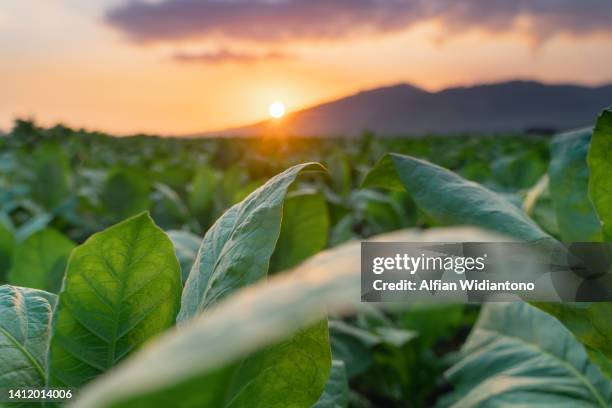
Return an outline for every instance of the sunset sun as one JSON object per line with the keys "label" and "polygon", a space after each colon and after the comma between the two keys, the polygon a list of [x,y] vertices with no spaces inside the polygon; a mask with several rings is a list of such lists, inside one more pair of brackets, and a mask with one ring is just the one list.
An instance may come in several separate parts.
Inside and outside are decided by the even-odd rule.
{"label": "sunset sun", "polygon": [[275,119],[279,119],[283,117],[284,116],[286,112],[286,108],[284,104],[282,102],[276,101],[271,104],[268,109],[269,113],[270,116]]}

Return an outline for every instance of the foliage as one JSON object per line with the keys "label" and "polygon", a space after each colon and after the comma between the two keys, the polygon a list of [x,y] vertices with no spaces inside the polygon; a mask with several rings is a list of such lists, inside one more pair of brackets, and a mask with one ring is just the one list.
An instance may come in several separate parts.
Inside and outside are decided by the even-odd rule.
{"label": "foliage", "polygon": [[527,241],[610,241],[612,111],[605,111],[594,128],[559,135],[552,139],[512,135],[380,139],[368,134],[358,140],[294,138],[234,139],[167,139],[141,135],[122,139],[60,127],[45,129],[21,120],[10,135],[0,138],[0,285],[0,322],[0,387],[70,386],[80,391],[72,406],[92,408],[165,406],[190,407],[291,407],[298,408],[468,406],[607,406],[611,405],[612,351],[611,303],[506,304],[472,305],[360,305],[360,241],[488,241],[497,233]]}
{"label": "foliage", "polygon": [[8,273],[8,279],[13,285],[24,286],[56,293],[59,291],[68,258],[75,245],[67,238],[57,231],[52,229],[45,229],[35,233],[15,246],[12,258],[12,267]]}
{"label": "foliage", "polygon": [[156,227],[147,214],[141,214],[94,235],[73,251],[66,269],[66,276],[54,314],[52,338],[50,344],[50,385],[78,387],[114,366],[149,339],[174,324],[179,305],[181,285],[180,269],[172,243],[163,231]]}
{"label": "foliage", "polygon": [[589,360],[583,348],[561,324],[544,313],[526,304],[518,303],[491,303],[484,306],[478,321],[461,351],[461,359],[446,373],[451,382],[456,385],[456,390],[449,400],[453,407],[496,406],[541,406],[608,407],[612,402],[612,385]]}
{"label": "foliage", "polygon": [[0,365],[3,369],[0,373],[0,388],[41,387],[46,384],[47,351],[48,341],[51,329],[51,313],[56,301],[55,295],[39,290],[4,285],[0,287]]}

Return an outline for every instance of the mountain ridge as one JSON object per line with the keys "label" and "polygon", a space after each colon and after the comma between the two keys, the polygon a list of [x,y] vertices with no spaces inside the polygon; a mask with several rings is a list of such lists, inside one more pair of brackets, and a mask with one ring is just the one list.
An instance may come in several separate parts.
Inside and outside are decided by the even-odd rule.
{"label": "mountain ridge", "polygon": [[547,84],[532,80],[513,80],[509,81],[450,87],[433,93],[408,83],[402,83],[364,90],[344,97],[290,113],[280,121],[272,120],[261,121],[251,125],[198,134],[193,136],[259,136],[273,134],[281,134],[287,136],[303,136],[326,137],[338,136],[353,137],[367,131],[383,136],[416,136],[428,134],[487,133],[494,134],[532,131],[537,129],[552,132],[587,126],[593,122],[601,110],[612,105],[612,83],[598,86],[591,86],[567,83]]}

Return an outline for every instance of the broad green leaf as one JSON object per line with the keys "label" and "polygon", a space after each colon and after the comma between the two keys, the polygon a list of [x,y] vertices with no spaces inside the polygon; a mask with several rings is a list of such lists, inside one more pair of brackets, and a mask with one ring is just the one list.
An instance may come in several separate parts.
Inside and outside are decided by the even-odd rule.
{"label": "broad green leaf", "polygon": [[609,407],[612,403],[612,382],[604,377],[595,365],[590,362],[584,348],[557,320],[525,303],[489,303],[484,306],[478,321],[461,351],[459,361],[447,372],[447,376],[456,389],[449,405],[453,407],[513,407],[536,406],[581,407]]}
{"label": "broad green leaf", "polygon": [[339,360],[334,360],[332,363],[331,372],[323,394],[317,403],[312,408],[344,408],[348,407],[349,399],[349,389],[347,376],[345,367],[343,362]]}
{"label": "broad green leaf", "polygon": [[[234,295],[223,300],[213,308],[154,340],[119,366],[84,389],[73,407],[100,408],[165,406],[182,407],[205,406],[222,407],[224,388],[238,365],[247,357],[289,338],[302,328],[314,324],[329,312],[349,312],[360,303],[360,258],[361,242],[351,242],[310,258],[290,272],[277,275],[266,281],[244,288]],[[450,242],[462,240],[486,242],[492,240],[491,234],[471,228],[454,228],[420,232],[404,231],[377,237],[380,242]],[[294,387],[294,392],[302,392],[311,383],[306,382]],[[277,402],[282,407],[283,396],[279,395]]]}
{"label": "broad green leaf", "polygon": [[168,236],[172,241],[175,247],[177,257],[181,266],[182,276],[183,282],[187,280],[192,266],[196,258],[201,242],[201,238],[187,231],[175,230],[167,232]]}
{"label": "broad green leaf", "polygon": [[104,206],[104,210],[111,218],[115,222],[120,221],[146,210],[150,208],[150,200],[149,196],[151,188],[151,184],[146,177],[135,172],[125,170],[114,170],[109,173],[101,191],[100,200]]}
{"label": "broad green leaf", "polygon": [[45,290],[56,293],[60,289],[67,261],[69,256],[75,245],[72,241],[54,229],[44,229],[32,235],[15,247],[12,266],[8,275],[8,282],[13,285],[28,287]]}
{"label": "broad green leaf", "polygon": [[147,214],[143,213],[94,235],[73,251],[67,267],[65,280],[55,312],[50,350],[50,384],[73,387],[78,387],[111,368],[146,341],[174,324],[179,305],[181,285],[180,269],[172,243],[165,233],[158,228]]}
{"label": "broad green leaf", "polygon": [[587,156],[592,134],[591,128],[578,131],[562,134],[554,138],[551,144],[551,160],[549,169],[550,185],[550,190],[562,240],[566,242],[584,242],[601,241],[601,226],[593,205],[588,196],[589,170],[587,163]]}
{"label": "broad green leaf", "polygon": [[245,359],[235,371],[228,393],[225,399],[224,407],[233,408],[269,408],[300,407],[309,408],[320,398],[330,374],[331,366],[331,352],[329,344],[329,333],[326,319],[298,332],[287,340],[264,349]]}
{"label": "broad green leaf", "polygon": [[284,202],[280,235],[270,263],[270,272],[282,271],[294,266],[325,248],[329,231],[329,219],[325,197],[319,193],[301,193],[288,196]]}
{"label": "broad green leaf", "polygon": [[574,335],[578,340],[584,344],[592,359],[602,370],[608,377],[612,378],[612,326],[610,323],[610,316],[612,316],[612,302],[601,302],[597,303],[538,303],[534,305],[553,315],[565,325]]}
{"label": "broad green leaf", "polygon": [[203,240],[197,257],[183,291],[181,309],[178,320],[184,321],[198,314],[235,290],[264,278],[267,274],[270,261],[280,233],[283,204],[288,189],[302,171],[323,169],[319,164],[308,163],[293,167],[274,177],[240,203],[235,205],[222,215],[207,232]]}
{"label": "broad green leaf", "polygon": [[[379,185],[384,181],[381,171],[389,172],[392,163],[397,171],[397,175],[406,186],[416,203],[425,211],[440,221],[475,225],[527,240],[546,239],[550,237],[543,232],[520,210],[495,193],[478,184],[467,181],[455,174],[432,164],[406,156],[392,154],[385,157],[382,164],[377,166],[372,172],[374,175],[372,179]],[[595,335],[595,327],[589,326],[591,330],[586,334],[584,325],[579,330],[569,323],[567,327],[575,333],[580,330],[579,337],[586,345],[608,356],[607,352],[599,349],[599,344],[593,344],[592,337],[602,335],[607,339],[611,339],[608,326],[600,328],[604,331]],[[610,308],[605,302],[591,306],[602,310],[596,315],[609,313]],[[365,182],[368,186],[369,175]],[[562,306],[571,310],[571,306]],[[554,308],[548,310],[553,314]]]}
{"label": "broad green leaf", "polygon": [[[608,377],[612,379],[612,326],[609,322],[609,318],[612,314],[612,303],[608,302],[574,304],[563,303],[553,304],[537,304],[537,306],[556,317],[584,344],[592,360]],[[586,189],[584,185],[588,172],[588,194],[603,225],[603,235],[606,240],[612,240],[609,227],[612,222],[612,202],[611,198],[612,184],[612,166],[610,160],[612,153],[612,110],[603,111],[598,121],[593,134],[587,160],[588,170],[584,169],[577,173],[572,173],[565,175],[576,179],[568,181],[584,194]],[[578,197],[577,193],[570,195],[560,195],[556,201],[575,200],[573,212],[567,212],[569,228],[574,228],[576,232],[569,238],[581,241],[600,240],[602,235],[596,231],[602,226],[590,218],[592,210],[587,197]],[[580,155],[584,161],[586,136],[577,134],[574,138],[582,138],[581,143],[575,141],[573,148],[578,151],[573,154]],[[593,231],[589,236],[585,231]]]}
{"label": "broad green leaf", "polygon": [[0,389],[28,387],[43,387],[46,383],[47,350],[51,326],[51,316],[56,299],[55,295],[39,290],[3,285],[0,289]]}
{"label": "broad green leaf", "polygon": [[364,187],[377,187],[398,188],[398,180],[421,209],[440,222],[455,224],[474,225],[527,241],[546,239],[551,239],[525,213],[500,195],[479,184],[469,181],[450,171],[431,163],[408,156],[396,154],[389,154],[382,159],[367,176],[363,184]]}
{"label": "broad green leaf", "polygon": [[589,181],[589,195],[594,205],[598,215],[602,223],[603,233],[606,241],[612,241],[612,130],[612,109],[608,109],[603,112],[599,118],[593,133],[591,145],[588,156],[588,164],[590,176]]}
{"label": "broad green leaf", "polygon": [[9,270],[15,245],[15,240],[12,231],[10,230],[1,223],[0,224],[0,283],[3,283],[5,281],[7,273]]}
{"label": "broad green leaf", "polygon": [[[280,233],[282,242],[276,249],[277,268],[286,268],[321,250],[325,244],[328,224],[325,202],[322,196],[308,195],[288,199],[283,207],[288,188],[302,170],[314,166],[307,165],[294,168],[274,179],[237,206],[239,214],[232,229],[225,230],[220,226],[218,233],[230,233],[228,247],[234,252],[225,254],[225,248],[219,252],[219,256],[235,256],[239,262],[232,264],[235,260],[228,259],[229,269],[219,268],[216,273],[222,281],[220,294],[224,296],[267,275],[269,263]],[[317,400],[324,386],[331,361],[331,355],[326,320],[281,343],[244,360],[236,370],[224,404],[229,407],[253,406],[255,399],[263,406],[274,406],[279,395],[284,395],[283,402],[284,406],[308,407]],[[206,243],[210,230],[204,239],[191,275],[201,273],[200,259],[210,251],[211,245]],[[183,298],[184,305],[186,296],[207,294],[197,292],[199,284],[194,287],[189,276]],[[253,264],[240,262],[241,258],[249,259],[262,258],[251,272],[252,277],[242,278]],[[312,390],[295,392],[296,388],[305,377],[313,384]],[[253,243],[256,247],[265,246],[261,254],[253,250]],[[303,241],[304,235],[312,236],[313,240]],[[321,383],[320,390],[316,387],[316,379]],[[210,229],[215,230],[219,225],[219,221]],[[222,218],[235,209],[234,206]],[[228,273],[236,276],[223,276]],[[209,305],[217,300],[213,298]],[[297,362],[298,357],[304,361]],[[305,223],[304,216],[308,217]]]}

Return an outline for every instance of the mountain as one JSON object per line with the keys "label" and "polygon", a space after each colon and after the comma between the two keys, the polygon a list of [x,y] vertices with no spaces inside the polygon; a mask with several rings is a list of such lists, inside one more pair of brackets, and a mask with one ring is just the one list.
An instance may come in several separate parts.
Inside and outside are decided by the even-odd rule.
{"label": "mountain", "polygon": [[485,133],[554,131],[571,129],[592,124],[601,110],[612,104],[612,85],[593,87],[560,84],[550,85],[532,81],[512,81],[466,87],[455,87],[436,92],[429,92],[407,84],[403,84],[370,90],[289,114],[279,122],[271,120],[244,127],[208,133],[206,135],[235,136],[251,136],[278,133],[289,135],[322,136],[356,136],[367,130],[386,136],[463,133]]}

